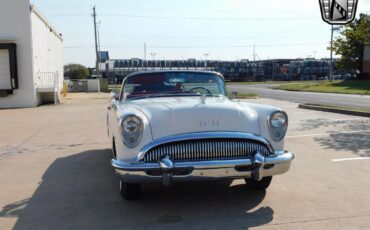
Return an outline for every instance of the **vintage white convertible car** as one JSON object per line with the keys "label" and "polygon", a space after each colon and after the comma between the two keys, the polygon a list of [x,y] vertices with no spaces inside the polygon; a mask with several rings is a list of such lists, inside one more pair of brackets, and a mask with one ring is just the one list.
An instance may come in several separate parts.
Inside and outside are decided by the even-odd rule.
{"label": "vintage white convertible car", "polygon": [[142,183],[153,182],[158,182],[168,186],[177,181],[207,180],[218,179],[245,179],[247,186],[258,189],[266,189],[269,185],[273,175],[287,172],[294,157],[292,153],[284,150],[284,138],[287,130],[288,120],[287,114],[278,108],[245,102],[240,102],[230,99],[226,95],[226,89],[223,76],[215,72],[195,71],[157,71],[136,73],[126,76],[119,94],[112,94],[112,99],[108,107],[107,124],[108,134],[112,142],[113,157],[111,164],[120,178],[120,191],[123,198],[128,199],[136,199],[140,193]]}

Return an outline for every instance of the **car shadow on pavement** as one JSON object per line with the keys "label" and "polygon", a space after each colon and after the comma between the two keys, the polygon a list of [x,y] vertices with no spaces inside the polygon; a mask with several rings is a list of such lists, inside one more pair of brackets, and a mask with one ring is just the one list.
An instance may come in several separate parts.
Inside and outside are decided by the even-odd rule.
{"label": "car shadow on pavement", "polygon": [[244,184],[231,184],[226,181],[194,183],[180,183],[168,188],[164,188],[160,185],[144,185],[141,199],[136,201],[126,201],[121,199],[118,189],[118,180],[109,163],[111,151],[107,149],[87,151],[55,160],[44,173],[41,183],[31,198],[9,204],[0,211],[0,217],[10,217],[19,216],[14,229],[124,229],[233,229],[245,229],[266,224],[272,221],[274,212],[271,207],[264,207],[260,205],[267,193],[247,189]]}

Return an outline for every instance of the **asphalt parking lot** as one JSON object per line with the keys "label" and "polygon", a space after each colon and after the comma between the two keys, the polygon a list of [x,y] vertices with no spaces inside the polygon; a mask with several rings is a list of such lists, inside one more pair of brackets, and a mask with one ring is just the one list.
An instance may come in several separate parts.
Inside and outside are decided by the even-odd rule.
{"label": "asphalt parking lot", "polygon": [[0,110],[0,229],[182,229],[248,229],[254,227],[264,229],[370,229],[370,158],[370,133],[370,118],[359,117],[299,109],[296,103],[265,99],[256,99],[252,102],[270,104],[285,109],[290,117],[290,124],[285,147],[297,156],[288,173],[274,178],[272,184],[266,193],[246,189],[243,180],[221,182],[177,184],[170,188],[163,188],[159,185],[144,186],[141,200],[133,202],[122,201],[118,191],[118,180],[109,164],[111,155],[110,144],[105,127],[107,98],[107,94],[82,94],[70,96],[59,106],[50,105],[27,109]]}

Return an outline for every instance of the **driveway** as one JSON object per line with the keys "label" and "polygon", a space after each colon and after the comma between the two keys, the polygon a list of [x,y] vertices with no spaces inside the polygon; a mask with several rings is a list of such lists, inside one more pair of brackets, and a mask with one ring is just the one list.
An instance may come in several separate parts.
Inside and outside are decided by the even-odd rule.
{"label": "driveway", "polygon": [[370,188],[369,171],[370,161],[366,157],[370,157],[370,119],[366,118],[298,109],[296,103],[267,99],[252,100],[252,102],[270,104],[284,108],[290,116],[290,124],[285,147],[297,155],[288,174],[274,177],[273,181],[266,193],[246,189],[243,180],[218,182],[177,184],[170,188],[164,188],[160,185],[144,185],[141,200],[128,202],[121,199],[118,189],[118,181],[109,163],[111,157],[110,142],[106,135],[105,114],[108,96],[104,94],[76,94],[69,98],[61,105],[26,109],[0,110],[0,229],[167,229],[248,229],[254,227],[265,229],[368,229],[370,218]]}

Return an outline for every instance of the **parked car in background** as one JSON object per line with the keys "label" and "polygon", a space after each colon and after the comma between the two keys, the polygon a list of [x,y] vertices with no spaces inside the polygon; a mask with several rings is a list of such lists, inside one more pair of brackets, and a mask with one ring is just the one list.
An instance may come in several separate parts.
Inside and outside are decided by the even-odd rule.
{"label": "parked car in background", "polygon": [[227,97],[224,79],[220,74],[214,72],[196,71],[158,71],[134,73],[126,77],[119,94],[112,94],[112,99],[108,107],[107,122],[108,134],[112,142],[113,157],[111,164],[120,178],[120,193],[124,199],[136,199],[140,193],[142,183],[163,183],[166,187],[177,181],[211,180],[218,179],[245,179],[248,186],[258,189],[265,189],[269,186],[273,176],[279,174],[287,172],[294,157],[292,153],[284,150],[284,139],[288,125],[288,115],[280,109],[271,106],[234,101]]}
{"label": "parked car in background", "polygon": [[350,74],[341,74],[339,75],[335,75],[333,76],[333,80],[345,80],[351,77]]}

